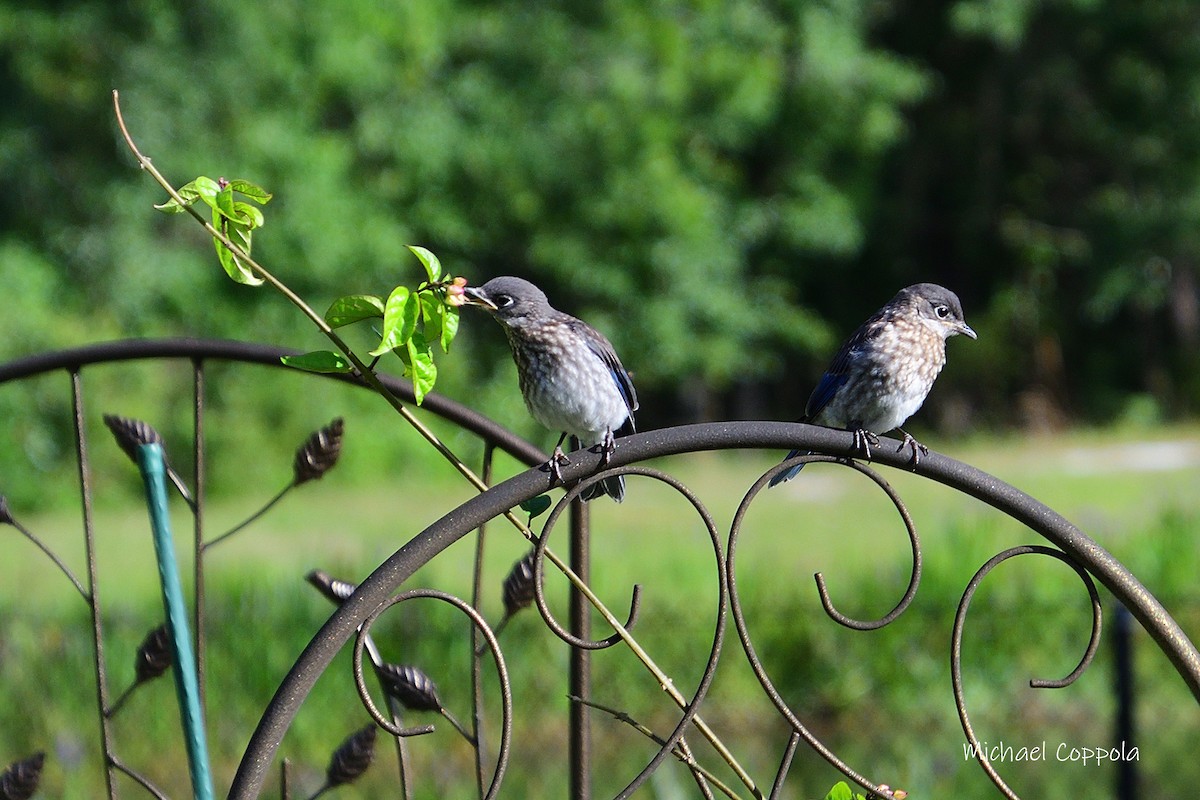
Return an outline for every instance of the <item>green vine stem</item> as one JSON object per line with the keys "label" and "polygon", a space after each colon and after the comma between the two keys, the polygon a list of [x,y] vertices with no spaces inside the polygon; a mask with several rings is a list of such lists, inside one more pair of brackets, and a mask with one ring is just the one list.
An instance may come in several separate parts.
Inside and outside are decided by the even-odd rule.
{"label": "green vine stem", "polygon": [[[371,367],[364,362],[323,318],[297,294],[204,218],[181,197],[175,188],[137,147],[124,121],[119,100],[119,92],[114,89],[112,94],[116,119],[123,139],[140,166],[215,239],[232,252],[258,276],[273,287],[301,311],[346,357],[362,380],[384,398],[400,416],[448,461],[481,493],[490,488],[429,428],[383,385]],[[687,710],[688,700],[675,686],[673,681],[657,664],[590,588],[560,557],[547,549],[545,556],[588,601],[613,629],[681,710]],[[764,797],[753,780],[712,729],[696,714],[693,719],[695,726],[755,797]],[[510,510],[503,515],[529,542],[536,542],[536,535]]]}

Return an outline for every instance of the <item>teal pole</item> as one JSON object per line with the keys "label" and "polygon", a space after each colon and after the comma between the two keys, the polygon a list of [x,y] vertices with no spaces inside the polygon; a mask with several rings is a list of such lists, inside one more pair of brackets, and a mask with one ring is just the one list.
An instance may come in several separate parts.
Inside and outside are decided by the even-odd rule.
{"label": "teal pole", "polygon": [[202,713],[196,664],[188,622],[188,616],[175,556],[168,512],[165,478],[165,462],[161,445],[153,443],[138,446],[138,463],[144,482],[174,660],[174,675],[187,749],[189,767],[195,800],[213,800],[214,794]]}

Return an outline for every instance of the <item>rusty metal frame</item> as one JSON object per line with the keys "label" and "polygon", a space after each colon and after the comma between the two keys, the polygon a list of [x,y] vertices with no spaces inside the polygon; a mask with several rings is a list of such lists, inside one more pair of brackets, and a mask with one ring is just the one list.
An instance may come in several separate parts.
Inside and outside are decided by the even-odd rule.
{"label": "rusty metal frame", "polygon": [[[903,613],[917,590],[921,569],[920,544],[901,500],[876,476],[874,465],[910,469],[907,457],[896,447],[874,447],[871,467],[848,460],[858,456],[852,434],[796,423],[762,422],[722,422],[650,431],[622,439],[602,473],[600,455],[578,451],[562,471],[565,482],[587,484],[619,472],[672,479],[642,464],[646,460],[693,452],[736,449],[799,449],[813,452],[768,470],[747,491],[729,534],[727,554],[717,553],[721,602],[712,658],[683,723],[643,773],[621,795],[627,796],[680,739],[684,725],[699,705],[720,651],[725,611],[731,611],[744,651],[768,695],[794,729],[770,794],[778,792],[800,739],[861,786],[885,798],[892,793],[851,769],[805,729],[774,689],[759,662],[739,602],[735,566],[736,549],[744,512],[771,478],[792,464],[816,460],[847,464],[874,479],[893,501],[910,535],[914,566],[908,588],[892,612],[879,620],[859,622],[838,613],[819,574],[816,583],[825,612],[837,623],[858,630],[883,627]],[[1100,607],[1094,581],[1101,583],[1135,617],[1169,659],[1196,699],[1200,702],[1200,653],[1166,610],[1117,558],[1055,511],[1012,486],[980,470],[936,453],[929,453],[912,472],[980,500],[1039,534],[1051,547],[1033,545],[1005,550],[983,565],[963,593],[951,641],[953,688],[964,731],[970,740],[975,741],[962,696],[962,678],[958,668],[964,622],[973,592],[994,566],[1015,555],[1045,555],[1064,562],[1079,574],[1093,603],[1093,631],[1079,666],[1064,680],[1034,682],[1042,686],[1065,686],[1087,666],[1096,651],[1100,630]],[[466,535],[550,488],[547,473],[534,467],[463,503],[407,542],[372,573],[315,634],[280,685],[251,738],[228,795],[239,800],[259,797],[279,744],[311,688],[339,651],[352,642],[361,626],[374,618],[418,568]],[[188,358],[196,365],[196,431],[201,440],[203,413],[203,362],[216,359],[279,366],[279,357],[292,351],[243,343],[178,340],[118,342],[43,355],[0,366],[0,383],[62,369],[72,376],[86,527],[90,513],[79,372],[85,365],[130,359]],[[423,407],[483,437],[488,451],[502,449],[531,467],[543,462],[546,454],[486,418],[438,395],[429,395]],[[587,714],[583,708],[572,716],[572,797],[590,797]],[[581,696],[586,696],[588,676],[586,654],[591,645],[571,648],[580,660],[573,668]],[[580,566],[586,568],[586,515],[573,519],[573,540],[583,543]],[[982,767],[1005,796],[1016,797],[983,757]],[[405,381],[385,379],[390,390],[411,401],[411,392]],[[195,455],[198,480],[203,474],[202,447]],[[590,639],[585,629],[572,631],[577,640]],[[577,623],[587,615],[573,607],[571,616]],[[711,520],[697,501],[697,509],[712,530]],[[132,773],[118,763],[109,767]],[[701,791],[711,796],[700,776]]]}

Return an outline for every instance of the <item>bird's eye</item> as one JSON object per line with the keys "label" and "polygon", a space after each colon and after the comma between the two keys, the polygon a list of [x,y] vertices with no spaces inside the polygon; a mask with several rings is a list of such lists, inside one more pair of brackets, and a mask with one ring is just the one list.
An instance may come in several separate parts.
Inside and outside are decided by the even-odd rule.
{"label": "bird's eye", "polygon": [[940,319],[945,319],[951,315],[949,306],[943,304],[936,306],[934,310],[936,315]]}
{"label": "bird's eye", "polygon": [[495,302],[497,308],[505,308],[509,307],[514,303],[514,299],[512,296],[501,294],[496,297],[494,302]]}

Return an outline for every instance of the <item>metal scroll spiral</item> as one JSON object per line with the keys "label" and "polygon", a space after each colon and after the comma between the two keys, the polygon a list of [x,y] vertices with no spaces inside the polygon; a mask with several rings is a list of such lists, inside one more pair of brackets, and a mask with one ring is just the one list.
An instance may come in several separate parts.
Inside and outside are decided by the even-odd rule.
{"label": "metal scroll spiral", "polygon": [[911,575],[907,589],[894,608],[880,619],[864,621],[853,619],[839,612],[832,602],[822,572],[814,575],[823,608],[831,619],[846,627],[856,630],[875,630],[890,624],[908,608],[915,596],[920,580],[922,560],[918,535],[911,516],[901,499],[884,479],[872,468],[856,461],[810,453],[785,461],[763,474],[749,489],[738,508],[731,526],[726,564],[731,610],[736,628],[748,661],[768,697],[794,731],[777,778],[773,797],[786,775],[799,736],[815,751],[846,776],[876,796],[892,798],[892,792],[885,786],[875,784],[857,772],[837,756],[801,722],[775,687],[756,651],[744,616],[737,586],[735,565],[736,549],[745,516],[756,497],[772,478],[795,465],[817,462],[832,463],[851,468],[871,479],[890,499],[904,523],[910,543],[913,558]]}
{"label": "metal scroll spiral", "polygon": [[[573,635],[557,621],[547,605],[544,593],[544,557],[554,526],[576,497],[593,484],[615,475],[642,476],[659,481],[671,487],[689,502],[701,519],[709,535],[717,570],[718,603],[713,641],[709,657],[694,694],[675,728],[649,763],[616,797],[623,798],[630,797],[669,756],[693,721],[711,685],[723,646],[728,598],[727,572],[720,534],[713,517],[695,493],[673,476],[649,467],[629,466],[598,473],[580,482],[566,492],[548,516],[535,547],[535,596],[536,604],[546,624],[558,637],[572,646],[588,649],[603,649],[622,641],[619,633],[598,641],[583,640]],[[635,585],[633,590],[627,630],[636,624],[640,602],[641,586]]]}
{"label": "metal scroll spiral", "polygon": [[966,708],[961,670],[961,646],[966,617],[972,598],[985,577],[999,564],[1013,557],[1031,554],[1048,556],[1059,560],[1071,567],[1084,583],[1090,597],[1093,622],[1089,643],[1081,660],[1072,672],[1060,680],[1048,680],[1030,679],[1031,688],[1063,688],[1073,683],[1084,671],[1093,659],[1098,647],[1101,633],[1102,613],[1099,596],[1093,580],[1086,571],[1062,551],[1039,545],[1025,545],[1008,549],[994,556],[979,569],[970,581],[958,606],[952,634],[951,667],[955,703],[964,732],[983,770],[1002,793],[1011,800],[1019,800],[1018,796],[999,775],[984,752],[971,724]]}
{"label": "metal scroll spiral", "polygon": [[372,612],[358,629],[354,645],[352,661],[355,682],[361,701],[377,726],[394,736],[404,737],[424,734],[432,731],[432,725],[401,728],[379,711],[368,691],[362,660],[363,653],[371,628],[383,613],[396,604],[419,598],[436,600],[447,603],[465,614],[482,634],[494,658],[501,692],[501,735],[495,771],[483,800],[490,800],[497,795],[509,758],[512,730],[512,691],[506,665],[497,638],[480,613],[465,601],[447,593],[430,589],[415,589],[395,595]]}

